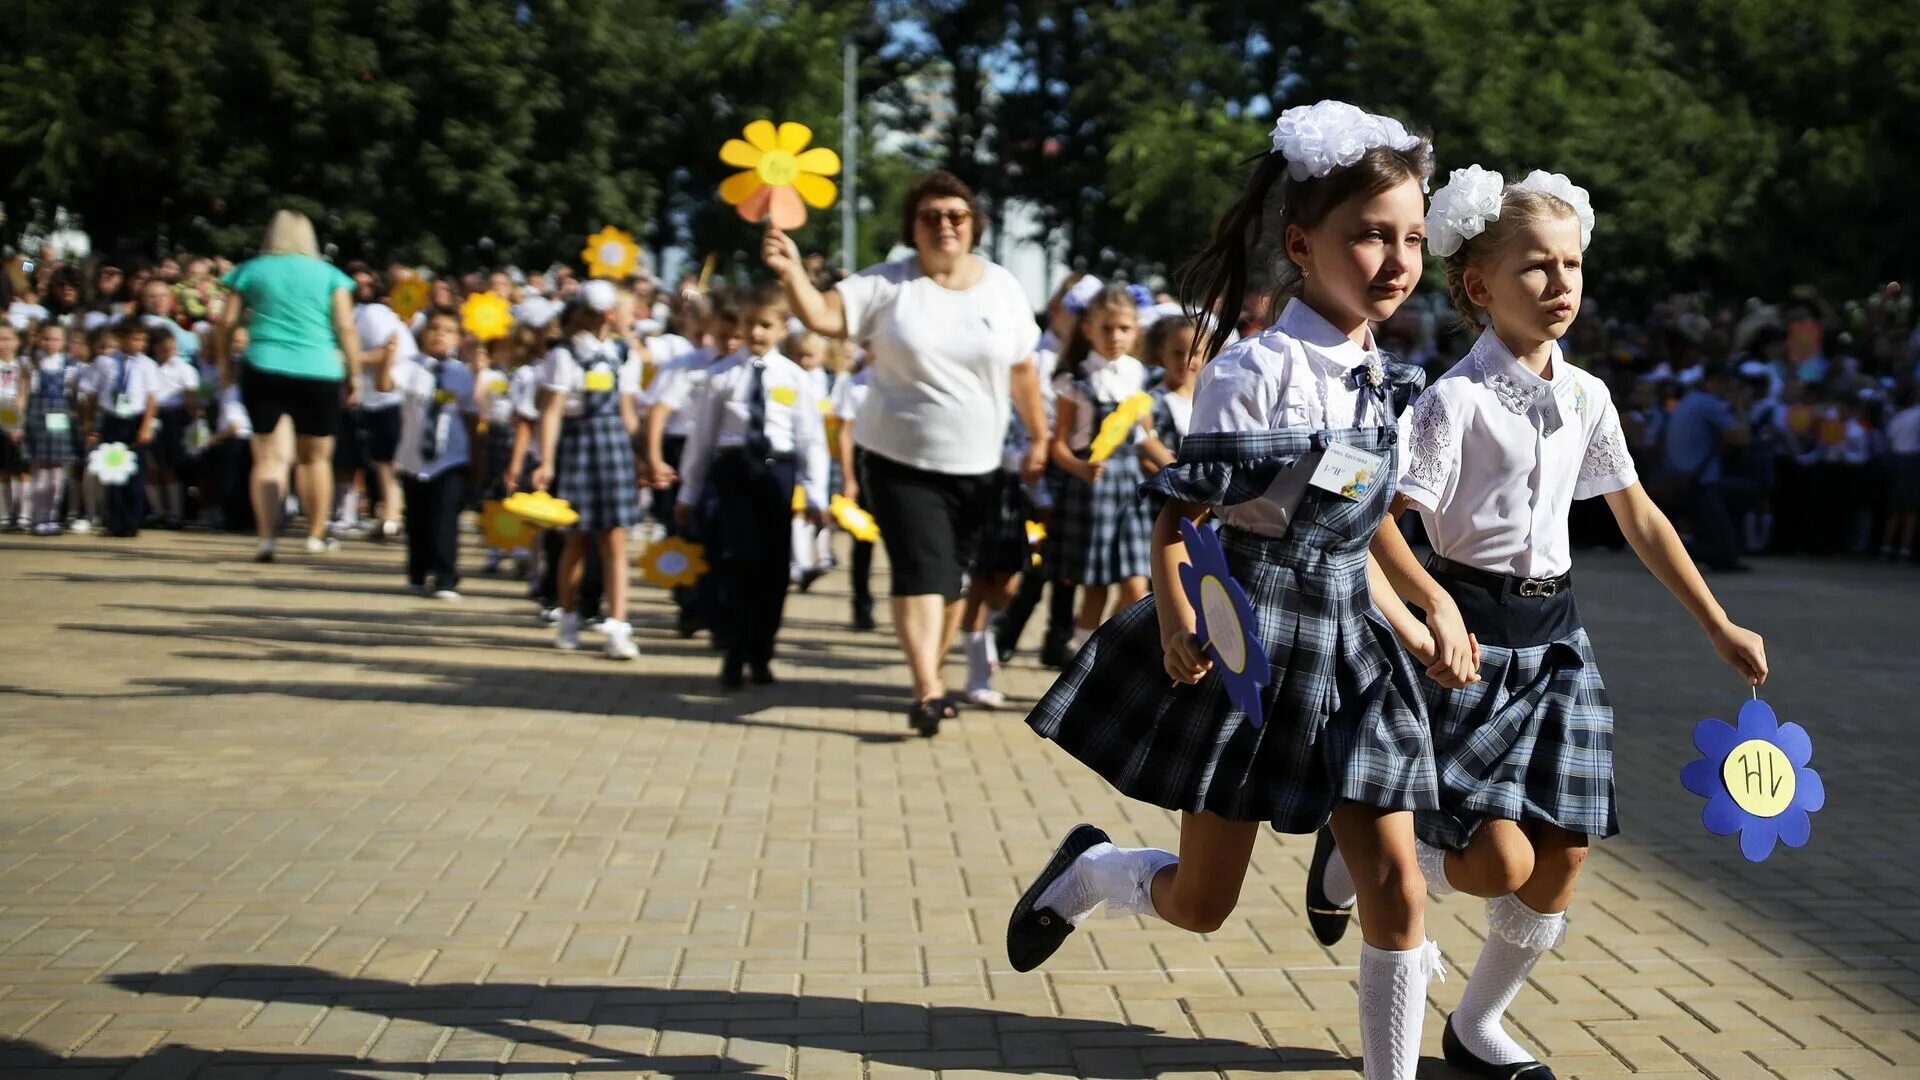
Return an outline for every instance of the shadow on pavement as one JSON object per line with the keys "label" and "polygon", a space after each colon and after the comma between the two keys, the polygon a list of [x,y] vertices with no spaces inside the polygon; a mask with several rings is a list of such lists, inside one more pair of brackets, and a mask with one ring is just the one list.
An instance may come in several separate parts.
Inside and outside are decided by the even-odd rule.
{"label": "shadow on pavement", "polygon": [[[977,1007],[936,1006],[766,992],[515,984],[424,984],[341,976],[314,968],[270,965],[209,965],[175,973],[134,973],[111,976],[110,983],[130,993],[301,1004],[344,1009],[400,1021],[457,1028],[581,1059],[571,1071],[636,1070],[672,1077],[747,1072],[756,1067],[718,1054],[656,1058],[603,1046],[593,1041],[605,1027],[684,1033],[857,1054],[868,1061],[924,1070],[963,1069],[1010,1075],[1071,1070],[1081,1075],[1144,1080],[1168,1072],[1227,1068],[1268,1073],[1359,1069],[1359,1062],[1325,1050],[1252,1045],[1230,1040],[1165,1035],[1149,1027],[1108,1021],[1027,1015]],[[457,1063],[358,1062],[358,1068],[447,1072]],[[562,1072],[550,1061],[485,1067],[487,1072]],[[276,1058],[284,1062],[342,1063],[339,1058]],[[206,1064],[227,1064],[224,1051]]]}

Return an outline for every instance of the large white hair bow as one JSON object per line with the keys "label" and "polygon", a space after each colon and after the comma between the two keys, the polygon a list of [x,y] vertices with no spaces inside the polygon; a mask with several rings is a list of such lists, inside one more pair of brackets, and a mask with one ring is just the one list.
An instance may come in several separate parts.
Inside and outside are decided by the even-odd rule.
{"label": "large white hair bow", "polygon": [[1367,151],[1384,145],[1403,152],[1419,147],[1421,139],[1409,133],[1403,124],[1392,118],[1369,113],[1349,103],[1325,99],[1312,105],[1291,107],[1281,114],[1271,134],[1273,151],[1283,155],[1288,164],[1289,175],[1295,182],[1326,177],[1336,168],[1354,165]]}
{"label": "large white hair bow", "polygon": [[1543,170],[1535,170],[1514,186],[1519,189],[1532,191],[1552,196],[1568,204],[1573,210],[1579,223],[1581,249],[1585,251],[1590,241],[1595,222],[1595,217],[1587,190],[1574,184],[1564,174],[1548,173]]}
{"label": "large white hair bow", "polygon": [[1490,222],[1498,219],[1502,211],[1505,182],[1501,174],[1475,165],[1451,171],[1448,181],[1432,198],[1426,220],[1428,247],[1434,255],[1443,258],[1453,255],[1465,241],[1481,234]]}

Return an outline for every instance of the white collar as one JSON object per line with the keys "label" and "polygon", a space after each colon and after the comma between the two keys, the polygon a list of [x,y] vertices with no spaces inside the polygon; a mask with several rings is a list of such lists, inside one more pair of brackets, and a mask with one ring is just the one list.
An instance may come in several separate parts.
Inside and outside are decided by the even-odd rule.
{"label": "white collar", "polygon": [[1289,301],[1275,325],[1276,329],[1300,343],[1310,355],[1338,371],[1349,371],[1367,362],[1377,351],[1370,325],[1367,329],[1368,347],[1363,347],[1332,325],[1329,321],[1296,296]]}
{"label": "white collar", "polygon": [[1082,371],[1085,377],[1091,378],[1101,372],[1131,363],[1138,364],[1131,356],[1124,356],[1114,359],[1110,359],[1101,354],[1096,350],[1090,350],[1082,363]]}
{"label": "white collar", "polygon": [[1551,436],[1564,424],[1556,389],[1571,377],[1559,343],[1554,341],[1550,365],[1555,377],[1549,380],[1534,372],[1518,360],[1493,331],[1489,329],[1483,332],[1470,351],[1481,380],[1491,389],[1502,406],[1515,415],[1528,417],[1543,435]]}
{"label": "white collar", "polygon": [[591,356],[612,346],[613,338],[602,339],[591,333],[583,331],[575,333],[570,340],[575,352],[587,356]]}

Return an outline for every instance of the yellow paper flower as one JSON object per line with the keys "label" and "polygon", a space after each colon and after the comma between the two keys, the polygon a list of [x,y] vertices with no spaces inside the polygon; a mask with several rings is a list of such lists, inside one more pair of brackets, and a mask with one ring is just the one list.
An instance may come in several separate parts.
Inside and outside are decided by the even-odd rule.
{"label": "yellow paper flower", "polygon": [[803,487],[796,485],[792,493],[791,506],[792,511],[796,514],[806,511],[806,495]]}
{"label": "yellow paper flower", "polygon": [[1047,534],[1045,526],[1040,522],[1029,520],[1025,522],[1025,530],[1031,553],[1030,560],[1033,566],[1039,566],[1042,561],[1042,556],[1039,550],[1040,545],[1045,541]]}
{"label": "yellow paper flower", "polygon": [[637,266],[638,248],[631,233],[608,225],[587,239],[587,245],[580,254],[586,263],[592,278],[624,279],[633,275]]}
{"label": "yellow paper flower", "polygon": [[704,556],[704,547],[679,537],[669,537],[651,544],[641,555],[638,564],[642,579],[648,584],[663,588],[691,586],[707,573],[709,568]]}
{"label": "yellow paper flower", "polygon": [[1133,428],[1152,410],[1152,399],[1147,393],[1137,393],[1120,403],[1101,425],[1090,447],[1089,461],[1095,463],[1104,462],[1127,440]]}
{"label": "yellow paper flower", "polygon": [[545,492],[521,492],[508,496],[501,504],[507,513],[520,518],[539,528],[565,528],[578,522],[580,516],[566,501],[556,498]]}
{"label": "yellow paper flower", "polygon": [[20,428],[24,420],[22,411],[14,400],[0,401],[0,430],[11,431]]}
{"label": "yellow paper flower", "polygon": [[858,541],[872,543],[879,539],[880,534],[877,524],[871,515],[855,501],[837,493],[830,500],[830,514],[841,529]]}
{"label": "yellow paper flower", "polygon": [[480,292],[468,296],[460,308],[462,326],[483,342],[494,341],[506,337],[512,325],[512,316],[507,302],[497,295],[490,292]]}
{"label": "yellow paper flower", "polygon": [[389,307],[403,320],[411,320],[413,316],[426,307],[430,298],[430,289],[426,281],[416,277],[410,277],[395,284],[390,291],[388,298]]}
{"label": "yellow paper flower", "polygon": [[789,122],[778,125],[759,119],[744,128],[743,139],[728,139],[720,151],[720,160],[743,171],[726,178],[718,192],[748,222],[770,221],[775,227],[785,230],[797,229],[806,223],[806,206],[822,209],[830,207],[837,197],[837,186],[826,177],[838,174],[842,166],[836,152],[824,147],[806,149],[814,134],[806,125]]}
{"label": "yellow paper flower", "polygon": [[500,500],[489,500],[483,503],[480,520],[485,545],[500,551],[511,551],[529,547],[539,530],[525,519],[508,512]]}

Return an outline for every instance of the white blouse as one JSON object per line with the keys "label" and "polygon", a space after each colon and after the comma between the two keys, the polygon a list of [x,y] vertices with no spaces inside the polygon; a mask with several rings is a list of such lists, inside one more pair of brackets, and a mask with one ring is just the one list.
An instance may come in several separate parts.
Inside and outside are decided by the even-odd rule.
{"label": "white blouse", "polygon": [[556,345],[540,363],[539,379],[542,389],[565,396],[564,417],[578,417],[584,414],[585,372],[581,359],[590,359],[600,353],[616,371],[616,391],[623,395],[638,395],[640,391],[640,363],[621,363],[619,338],[600,339],[591,334],[579,333],[571,339],[572,350],[564,345]]}
{"label": "white blouse", "polygon": [[[1303,429],[1312,431],[1384,426],[1395,421],[1374,393],[1361,394],[1353,372],[1379,354],[1369,329],[1367,348],[1357,344],[1298,298],[1291,300],[1276,323],[1258,336],[1245,338],[1225,349],[1198,374],[1188,434]],[[1283,470],[1260,498],[1215,509],[1223,524],[1271,537],[1284,536],[1323,454],[1316,451],[1303,456],[1293,467]]]}
{"label": "white blouse", "polygon": [[1408,463],[1398,488],[1418,509],[1437,555],[1487,571],[1521,577],[1555,577],[1572,567],[1568,520],[1571,502],[1629,488],[1638,479],[1615,408],[1604,382],[1566,362],[1557,344],[1545,378],[1528,370],[1491,331],[1483,333],[1466,357],[1424,391],[1413,408]]}
{"label": "white blouse", "polygon": [[[1111,360],[1091,351],[1081,366],[1081,374],[1099,402],[1112,406],[1144,391],[1147,371],[1141,362],[1129,355]],[[1054,377],[1056,398],[1071,401],[1075,406],[1074,428],[1068,435],[1068,449],[1077,452],[1088,449],[1094,436],[1093,421],[1094,406],[1083,390],[1083,384],[1069,373],[1061,372]],[[1137,434],[1136,430],[1123,445],[1130,445]]]}

